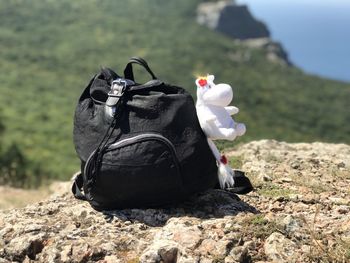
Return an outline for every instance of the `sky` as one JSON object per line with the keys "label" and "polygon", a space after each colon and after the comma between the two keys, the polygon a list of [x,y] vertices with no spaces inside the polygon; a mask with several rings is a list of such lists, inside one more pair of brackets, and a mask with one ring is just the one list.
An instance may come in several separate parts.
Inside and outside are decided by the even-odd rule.
{"label": "sky", "polygon": [[281,43],[287,51],[292,62],[297,66],[301,68],[308,73],[322,76],[334,79],[350,82],[350,0],[332,0],[328,1],[320,0],[238,0],[235,2],[248,4],[253,15],[258,19],[266,23],[271,33],[272,39]]}

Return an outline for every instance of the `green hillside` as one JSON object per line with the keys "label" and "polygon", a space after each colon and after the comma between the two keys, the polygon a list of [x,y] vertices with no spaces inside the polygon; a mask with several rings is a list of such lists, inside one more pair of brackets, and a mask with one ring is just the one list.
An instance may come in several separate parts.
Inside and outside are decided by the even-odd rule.
{"label": "green hillside", "polygon": [[[233,143],[255,139],[268,138],[290,141],[321,141],[350,143],[350,113],[348,106],[350,99],[350,85],[307,75],[297,68],[281,66],[267,61],[265,51],[249,49],[234,43],[231,39],[195,24],[195,9],[200,0],[179,0],[175,1],[153,0],[73,0],[31,0],[0,0],[0,94],[1,122],[5,127],[2,137],[2,153],[14,146],[22,154],[28,167],[27,173],[53,178],[67,179],[79,168],[72,141],[72,121],[75,104],[79,95],[91,77],[103,66],[108,66],[121,73],[128,58],[135,55],[144,57],[160,79],[185,87],[193,94],[195,93],[194,77],[199,74],[213,73],[218,82],[230,83],[234,88],[235,98],[233,104],[239,107],[241,111],[236,118],[247,125],[247,134]],[[249,57],[241,61],[232,57]],[[139,74],[142,81],[147,77]]]}

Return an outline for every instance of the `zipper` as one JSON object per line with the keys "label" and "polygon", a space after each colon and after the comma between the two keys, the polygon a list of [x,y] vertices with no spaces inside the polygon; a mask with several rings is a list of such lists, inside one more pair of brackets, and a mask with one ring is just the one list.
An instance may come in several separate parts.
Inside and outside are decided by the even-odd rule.
{"label": "zipper", "polygon": [[[175,147],[170,140],[163,136],[159,134],[153,133],[146,133],[144,134],[136,135],[136,136],[124,139],[113,144],[109,145],[106,152],[109,151],[120,148],[138,142],[150,140],[156,140],[161,142],[165,144],[170,151],[173,157],[173,161],[178,174],[181,175],[180,170],[180,166],[177,155]],[[85,177],[88,173],[87,172],[87,168],[96,150],[94,150],[90,155],[87,160],[84,169],[84,175]]]}
{"label": "zipper", "polygon": [[159,141],[163,143],[167,146],[167,148],[171,150],[171,153],[178,173],[180,174],[180,167],[175,147],[171,141],[165,137],[159,134],[153,133],[147,133],[143,134],[137,135],[136,136],[124,139],[108,146],[107,151],[108,151],[124,147],[125,146],[138,142],[150,140],[155,140]]}

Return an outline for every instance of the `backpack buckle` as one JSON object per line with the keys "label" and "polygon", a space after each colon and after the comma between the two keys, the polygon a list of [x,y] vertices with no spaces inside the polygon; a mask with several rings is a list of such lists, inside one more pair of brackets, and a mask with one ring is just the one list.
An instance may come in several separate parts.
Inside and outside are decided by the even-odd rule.
{"label": "backpack buckle", "polygon": [[106,101],[106,111],[109,116],[114,116],[116,108],[116,106],[120,98],[123,94],[127,87],[135,84],[133,81],[125,79],[119,78],[112,82],[111,89],[109,93],[108,94],[108,98]]}
{"label": "backpack buckle", "polygon": [[121,79],[118,79],[113,81],[111,86],[111,90],[108,94],[108,98],[106,102],[106,106],[111,107],[112,107],[116,106],[126,87],[126,82]]}

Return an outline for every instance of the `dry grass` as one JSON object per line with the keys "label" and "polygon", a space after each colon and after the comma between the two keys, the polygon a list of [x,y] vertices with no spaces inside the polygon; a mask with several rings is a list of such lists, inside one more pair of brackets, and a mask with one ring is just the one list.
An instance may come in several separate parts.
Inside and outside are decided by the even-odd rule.
{"label": "dry grass", "polygon": [[333,177],[335,177],[339,179],[346,180],[350,180],[350,171],[349,169],[343,170],[335,169],[331,169],[330,173],[331,173]]}
{"label": "dry grass", "polygon": [[49,196],[51,194],[50,190],[46,189],[31,190],[27,190],[15,188],[4,186],[0,186],[0,209],[9,209],[23,207],[28,204],[34,203],[42,200]]}
{"label": "dry grass", "polygon": [[295,183],[297,186],[306,187],[310,190],[310,193],[317,194],[324,193],[322,192],[327,192],[332,190],[332,187],[324,182],[321,181],[316,179],[310,178],[307,180],[300,178],[296,179],[295,178]]}
{"label": "dry grass", "polygon": [[229,163],[230,167],[232,167],[234,169],[241,169],[244,162],[244,159],[242,155],[237,155],[239,156],[230,156],[229,159]]}
{"label": "dry grass", "polygon": [[139,263],[140,261],[139,257],[135,257],[137,258],[130,259],[126,262],[128,263]]}
{"label": "dry grass", "polygon": [[282,197],[287,198],[292,194],[296,194],[297,192],[291,189],[281,187],[281,186],[275,184],[269,183],[271,184],[262,184],[258,187],[257,188],[257,192],[258,194],[263,196],[275,198],[276,197]]}
{"label": "dry grass", "polygon": [[350,262],[350,239],[345,239],[339,235],[336,235],[336,233],[330,234],[326,234],[322,231],[316,230],[315,225],[317,221],[320,209],[318,205],[312,222],[308,222],[308,220],[304,217],[301,218],[306,226],[306,230],[310,238],[310,250],[308,255],[309,261],[314,262],[331,263],[336,262],[343,263]]}
{"label": "dry grass", "polygon": [[278,224],[275,220],[269,220],[262,214],[256,214],[252,215],[250,214],[246,214],[240,223],[239,228],[237,226],[233,226],[230,230],[231,231],[240,233],[241,238],[239,242],[244,242],[243,240],[249,241],[250,240],[254,240],[255,244],[253,249],[248,252],[251,257],[252,261],[248,261],[246,262],[266,261],[267,257],[264,252],[263,246],[265,241],[272,233],[277,232],[284,233],[283,227]]}
{"label": "dry grass", "polygon": [[253,215],[247,218],[243,223],[243,229],[246,230],[242,232],[248,232],[258,238],[264,240],[273,233],[276,232],[284,232],[282,228],[274,221],[270,221],[265,218],[263,214],[259,214],[257,215]]}

